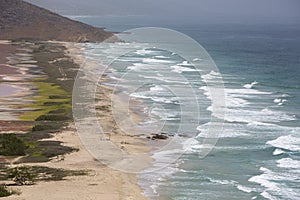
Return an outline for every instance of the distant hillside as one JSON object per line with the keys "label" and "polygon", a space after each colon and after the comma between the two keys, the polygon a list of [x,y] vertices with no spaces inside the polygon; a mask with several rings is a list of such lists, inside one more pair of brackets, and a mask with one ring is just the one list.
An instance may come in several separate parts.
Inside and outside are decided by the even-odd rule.
{"label": "distant hillside", "polygon": [[10,39],[8,40],[25,39],[50,40],[74,42],[100,42],[108,38],[114,34],[105,31],[101,28],[96,28],[86,24],[72,20],[54,13],[45,9],[41,8],[21,0],[0,0],[0,39]]}

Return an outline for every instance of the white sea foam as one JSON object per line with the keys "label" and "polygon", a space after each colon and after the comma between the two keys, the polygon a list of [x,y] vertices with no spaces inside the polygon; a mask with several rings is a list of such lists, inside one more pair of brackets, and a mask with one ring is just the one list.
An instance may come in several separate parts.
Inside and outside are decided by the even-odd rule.
{"label": "white sea foam", "polygon": [[142,56],[147,55],[154,53],[154,51],[146,49],[140,49],[142,50],[137,50],[135,53],[139,55],[144,55]]}
{"label": "white sea foam", "polygon": [[213,80],[221,77],[221,74],[218,72],[216,72],[212,70],[210,73],[206,74],[201,76],[202,79],[206,81],[211,80]]}
{"label": "white sea foam", "polygon": [[208,178],[210,182],[215,183],[222,185],[233,185],[237,183],[236,181],[230,180],[220,180],[216,179]]}
{"label": "white sea foam", "polygon": [[207,86],[201,86],[199,89],[204,91],[204,95],[209,99],[212,100],[212,96]]}
{"label": "white sea foam", "polygon": [[262,196],[267,199],[272,200],[280,200],[280,199],[273,196],[266,191],[264,191],[261,193],[261,197]]}
{"label": "white sea foam", "polygon": [[131,93],[130,96],[131,97],[142,99],[150,99],[156,102],[162,103],[173,104],[178,104],[178,98],[176,97],[168,97],[170,98],[165,97],[151,96],[141,92],[142,93],[137,92],[135,93]]}
{"label": "white sea foam", "polygon": [[162,120],[176,120],[180,119],[180,113],[176,112],[177,111],[173,112],[167,111],[163,109],[155,108],[151,110],[151,114],[157,116]]}
{"label": "white sea foam", "polygon": [[259,83],[255,81],[249,84],[246,84],[242,87],[249,89],[253,88],[254,84],[255,85]]}
{"label": "white sea foam", "polygon": [[225,120],[229,122],[236,122],[251,123],[256,122],[269,123],[273,123],[285,121],[292,121],[296,119],[295,116],[290,115],[284,112],[276,111],[271,110],[267,108],[260,110],[249,110],[245,108],[241,109],[232,109],[228,108],[226,111],[226,115]]}
{"label": "white sea foam", "polygon": [[275,103],[280,103],[281,101],[282,100],[277,98],[272,101]]}
{"label": "white sea foam", "polygon": [[276,165],[281,168],[295,169],[299,169],[300,171],[300,161],[298,160],[294,160],[290,158],[282,158],[282,159],[275,161],[279,164]]}
{"label": "white sea foam", "polygon": [[242,98],[235,97],[233,98],[227,95],[226,96],[226,105],[228,108],[231,107],[237,108],[238,107],[244,107],[249,105],[250,103],[250,102]]}
{"label": "white sea foam", "polygon": [[190,67],[194,65],[191,65],[188,61],[184,61],[181,63],[177,65],[182,66],[190,66]]}
{"label": "white sea foam", "polygon": [[244,192],[249,193],[253,191],[253,189],[242,185],[237,184],[239,185],[236,185],[237,189],[239,189],[239,190]]}
{"label": "white sea foam", "polygon": [[247,126],[252,127],[261,127],[272,126],[276,126],[273,124],[266,123],[255,121],[251,121],[253,122],[249,122],[247,125]]}
{"label": "white sea foam", "polygon": [[128,57],[118,57],[120,58],[116,58],[115,61],[124,62],[134,62],[141,61],[141,59],[140,58]]}
{"label": "white sea foam", "polygon": [[149,65],[151,64],[137,63],[133,63],[132,65],[127,67],[128,70],[138,71],[150,69],[154,67],[155,66]]}
{"label": "white sea foam", "polygon": [[206,109],[207,111],[211,111],[211,113],[213,109],[212,106],[208,106]]}
{"label": "white sea foam", "polygon": [[281,136],[278,138],[274,140],[269,141],[265,144],[268,144],[274,146],[274,147],[288,150],[293,151],[300,151],[300,138],[292,135],[287,135],[285,136]]}
{"label": "white sea foam", "polygon": [[[199,133],[196,138],[216,138],[214,137],[223,138],[246,137],[251,135],[245,132],[243,127],[241,125],[240,127],[232,125],[233,124],[226,124],[218,123],[220,124],[215,124],[212,127],[210,122],[205,124],[204,124],[197,127],[197,129],[199,132]],[[215,130],[216,126],[220,126],[224,127],[221,132],[216,133]]]}
{"label": "white sea foam", "polygon": [[155,58],[162,59],[169,59],[171,57],[164,56],[158,55],[160,56],[155,56]]}
{"label": "white sea foam", "polygon": [[193,61],[201,61],[203,59],[198,58],[194,58]]}
{"label": "white sea foam", "polygon": [[150,187],[153,191],[156,195],[157,194],[157,190],[156,190],[158,187],[158,185],[150,185]]}
{"label": "white sea foam", "polygon": [[[286,184],[282,181],[289,181],[294,182],[298,180],[298,178],[299,174],[295,174],[288,172],[280,173],[272,171],[269,169],[262,167],[260,169],[263,173],[259,175],[251,177],[248,181],[257,183],[266,188],[261,194],[264,197],[271,200],[288,199],[299,199],[300,195],[294,190],[286,188]],[[278,198],[279,195],[282,198]]]}
{"label": "white sea foam", "polygon": [[147,79],[154,79],[167,83],[175,83],[182,84],[186,85],[190,83],[185,81],[173,79],[170,77],[166,78],[168,77],[160,76],[152,76],[138,75],[141,77]]}
{"label": "white sea foam", "polygon": [[252,97],[250,96],[258,97],[260,95],[269,95],[273,93],[271,92],[260,91],[255,89],[250,89],[240,88],[236,89],[226,88],[225,90],[227,95],[231,95],[239,97]]}
{"label": "white sea foam", "polygon": [[158,59],[152,58],[144,58],[142,59],[143,63],[167,63],[167,64],[171,63],[175,63],[175,61],[167,60]]}
{"label": "white sea foam", "polygon": [[233,108],[244,107],[248,107],[250,103],[249,101],[244,98],[250,99],[249,98],[255,99],[260,98],[261,98],[262,95],[268,95],[272,93],[268,92],[265,92],[257,90],[251,89],[243,89],[245,88],[238,89],[226,88],[225,90],[226,104],[227,108]]}
{"label": "white sea foam", "polygon": [[165,89],[160,86],[156,85],[155,86],[150,88],[151,91],[162,91]]}
{"label": "white sea foam", "polygon": [[178,65],[174,65],[170,67],[174,70],[171,70],[178,73],[187,72],[194,72],[198,70],[187,67],[183,67]]}
{"label": "white sea foam", "polygon": [[274,156],[281,155],[285,153],[286,152],[280,149],[276,148],[273,153]]}
{"label": "white sea foam", "polygon": [[190,138],[186,139],[186,138],[181,141],[182,147],[182,153],[189,154],[196,154],[201,155],[201,153],[204,153],[211,150],[215,146],[212,144],[205,144],[199,141],[195,138]]}
{"label": "white sea foam", "polygon": [[172,152],[164,152],[161,154],[157,153],[152,156],[152,157],[155,161],[152,166],[152,167],[145,169],[142,173],[139,178],[139,185],[144,189],[144,193],[149,197],[152,199],[157,199],[159,195],[157,191],[157,190],[160,186],[162,184],[173,174],[179,171],[181,169],[174,167],[171,163],[169,166],[165,167],[165,165],[170,161],[162,162],[166,160],[165,159],[169,160],[169,154],[172,154]]}
{"label": "white sea foam", "polygon": [[[282,128],[278,125],[276,125],[270,123],[296,119],[293,116],[281,111],[266,109],[260,110],[253,107],[247,109],[248,106],[251,106],[251,99],[260,100],[273,93],[253,89],[257,83],[256,81],[248,84],[245,84],[243,88],[235,89],[225,89],[228,110],[226,119],[239,122],[242,121],[248,123],[246,129],[250,127],[261,128],[265,129],[270,127],[276,129]],[[263,185],[267,189],[260,194],[268,199],[275,199],[277,193],[288,200],[289,196],[294,197],[292,192],[282,184],[277,182],[288,180],[297,180],[296,178],[290,177],[286,174],[282,174],[269,170],[265,168],[261,168],[262,174],[258,176],[248,179]],[[185,70],[190,70],[188,61],[176,65],[176,61],[171,64],[169,58],[156,54],[157,52],[144,49],[135,53],[141,56],[121,58],[125,61],[129,62],[140,61],[145,63],[133,64],[127,69],[136,71],[146,69],[151,69],[150,66],[155,64],[168,66],[175,65],[173,71],[177,70],[176,73],[181,73]],[[196,139],[192,138],[183,145],[183,149],[175,149],[156,154],[152,157],[159,162],[154,162],[155,167],[159,167],[159,165],[169,163],[171,156],[181,154],[185,148],[188,152],[199,153],[205,146]],[[175,164],[171,166],[158,171],[157,174],[153,173],[147,174],[151,177],[148,185],[144,187],[156,193],[160,185],[155,183],[166,179],[161,177],[167,176],[177,171]],[[299,145],[294,142],[282,142],[282,138],[269,142],[272,145],[278,146],[272,155],[279,155],[285,152],[283,146],[290,150],[298,150]],[[238,124],[229,124],[219,137],[237,137],[247,135],[245,130],[239,127],[232,127]],[[278,167],[282,167],[285,170],[294,170],[298,166],[298,162],[292,159],[281,159],[277,161]],[[173,77],[164,77],[161,72],[155,77],[155,72],[152,76],[144,77],[164,82],[165,83],[185,84]],[[153,97],[155,94],[148,94],[138,93],[136,97],[144,98],[148,98],[154,101],[164,103],[173,103],[172,98],[166,97]],[[249,193],[252,189],[228,180],[212,180],[219,184],[232,184],[240,190]],[[216,79],[221,77],[219,73],[212,71],[201,78],[207,81]],[[285,98],[289,96],[285,94],[281,96],[271,96],[279,100],[273,100],[277,105],[286,103]],[[204,126],[196,128],[200,131],[199,137],[209,137],[207,127]],[[154,92],[159,93],[167,89],[158,86],[154,86],[149,89]],[[204,90],[206,96],[211,99],[211,97],[206,86],[199,88]],[[168,112],[165,118],[172,118],[176,117],[176,113]],[[248,146],[228,146],[225,148],[241,148],[248,149]],[[280,129],[282,133],[286,133],[290,129]],[[151,54],[150,58],[145,58],[147,54]],[[192,61],[199,61],[202,59],[196,58]],[[259,148],[254,145],[249,148]],[[212,107],[208,107],[207,110],[212,110]],[[297,136],[294,135],[293,141]],[[153,111],[161,111],[153,109]],[[285,190],[283,194],[281,190]],[[241,126],[245,126],[243,123]]]}
{"label": "white sea foam", "polygon": [[283,105],[286,101],[287,103],[287,100],[282,98],[276,98],[272,101],[275,103],[280,106],[281,105]]}
{"label": "white sea foam", "polygon": [[264,172],[263,174],[252,177],[248,180],[251,182],[254,182],[259,184],[264,187],[268,189],[261,193],[261,195],[268,199],[272,200],[276,198],[274,197],[268,193],[269,190],[274,191],[280,191],[281,190],[279,185],[275,182],[273,182],[271,181],[273,176],[272,172],[268,169],[262,167],[261,166],[260,171]]}

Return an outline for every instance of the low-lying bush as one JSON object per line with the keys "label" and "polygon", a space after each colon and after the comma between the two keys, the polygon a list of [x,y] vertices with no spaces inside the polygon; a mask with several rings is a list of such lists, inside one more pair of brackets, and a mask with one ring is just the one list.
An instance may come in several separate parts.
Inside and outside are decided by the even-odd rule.
{"label": "low-lying bush", "polygon": [[42,115],[38,117],[38,119],[37,117],[35,121],[62,121],[70,119],[66,116],[62,115]]}
{"label": "low-lying bush", "polygon": [[34,127],[33,125],[32,131],[37,131],[50,130],[54,129],[54,127],[49,125],[35,125]]}
{"label": "low-lying bush", "polygon": [[0,197],[6,197],[11,195],[13,193],[4,185],[0,185]]}
{"label": "low-lying bush", "polygon": [[20,167],[16,167],[8,170],[8,178],[12,179],[17,185],[30,185],[34,183],[34,179],[35,179],[37,175],[33,172],[31,168],[26,166],[22,166]]}
{"label": "low-lying bush", "polygon": [[25,151],[27,148],[27,147],[23,140],[19,138],[18,138],[16,134],[1,134],[0,137],[0,155],[9,156],[20,156],[25,155]]}

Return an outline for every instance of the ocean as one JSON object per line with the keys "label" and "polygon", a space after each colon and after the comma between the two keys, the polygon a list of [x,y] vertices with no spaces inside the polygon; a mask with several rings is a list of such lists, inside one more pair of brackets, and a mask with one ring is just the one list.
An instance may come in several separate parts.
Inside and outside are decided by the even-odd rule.
{"label": "ocean", "polygon": [[[198,73],[199,69],[179,55],[156,47],[157,44],[131,43],[99,44],[86,44],[82,46],[87,58],[99,63],[106,59],[113,61],[110,68],[105,72],[111,80],[108,85],[116,87],[116,92],[125,94],[143,103],[138,106],[128,105],[147,116],[137,127],[149,134],[156,131],[181,134],[190,140],[184,153],[178,149],[154,151],[150,154],[154,160],[150,173],[146,173],[149,168],[139,175],[138,182],[148,199],[166,199],[183,200],[206,199],[246,199],[295,200],[300,199],[300,58],[300,25],[255,25],[233,24],[166,25],[147,21],[147,23],[136,16],[122,17],[97,17],[81,16],[72,18],[97,26],[103,26],[112,31],[123,31],[133,28],[152,26],[161,26],[184,33],[198,42],[205,48],[216,64],[219,71],[212,70]],[[204,138],[209,136],[209,129],[212,117],[212,97],[206,81],[213,81],[219,78],[221,75],[224,85],[224,95],[225,111],[223,128],[219,134],[217,143],[207,156],[200,156]],[[127,49],[128,53],[114,59],[114,52]],[[205,62],[205,58],[199,56],[194,61]],[[171,160],[175,154],[176,160]],[[131,52],[132,45],[136,46]]]}

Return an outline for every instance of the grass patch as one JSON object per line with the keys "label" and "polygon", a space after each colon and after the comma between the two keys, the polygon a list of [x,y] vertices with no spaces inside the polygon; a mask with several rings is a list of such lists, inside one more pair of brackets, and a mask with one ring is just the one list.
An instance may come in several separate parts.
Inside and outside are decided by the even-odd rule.
{"label": "grass patch", "polygon": [[29,100],[35,102],[32,104],[26,105],[22,105],[22,107],[26,107],[31,108],[34,110],[32,111],[26,112],[18,118],[21,120],[29,121],[33,121],[39,117],[39,116],[44,115],[54,110],[70,110],[71,108],[71,97],[69,93],[64,90],[59,86],[52,83],[40,81],[42,80],[40,78],[39,81],[34,81],[33,83],[36,87],[36,95],[26,100]]}
{"label": "grass patch", "polygon": [[38,157],[42,156],[43,151],[35,151],[37,152],[33,152],[31,155],[31,157]]}

